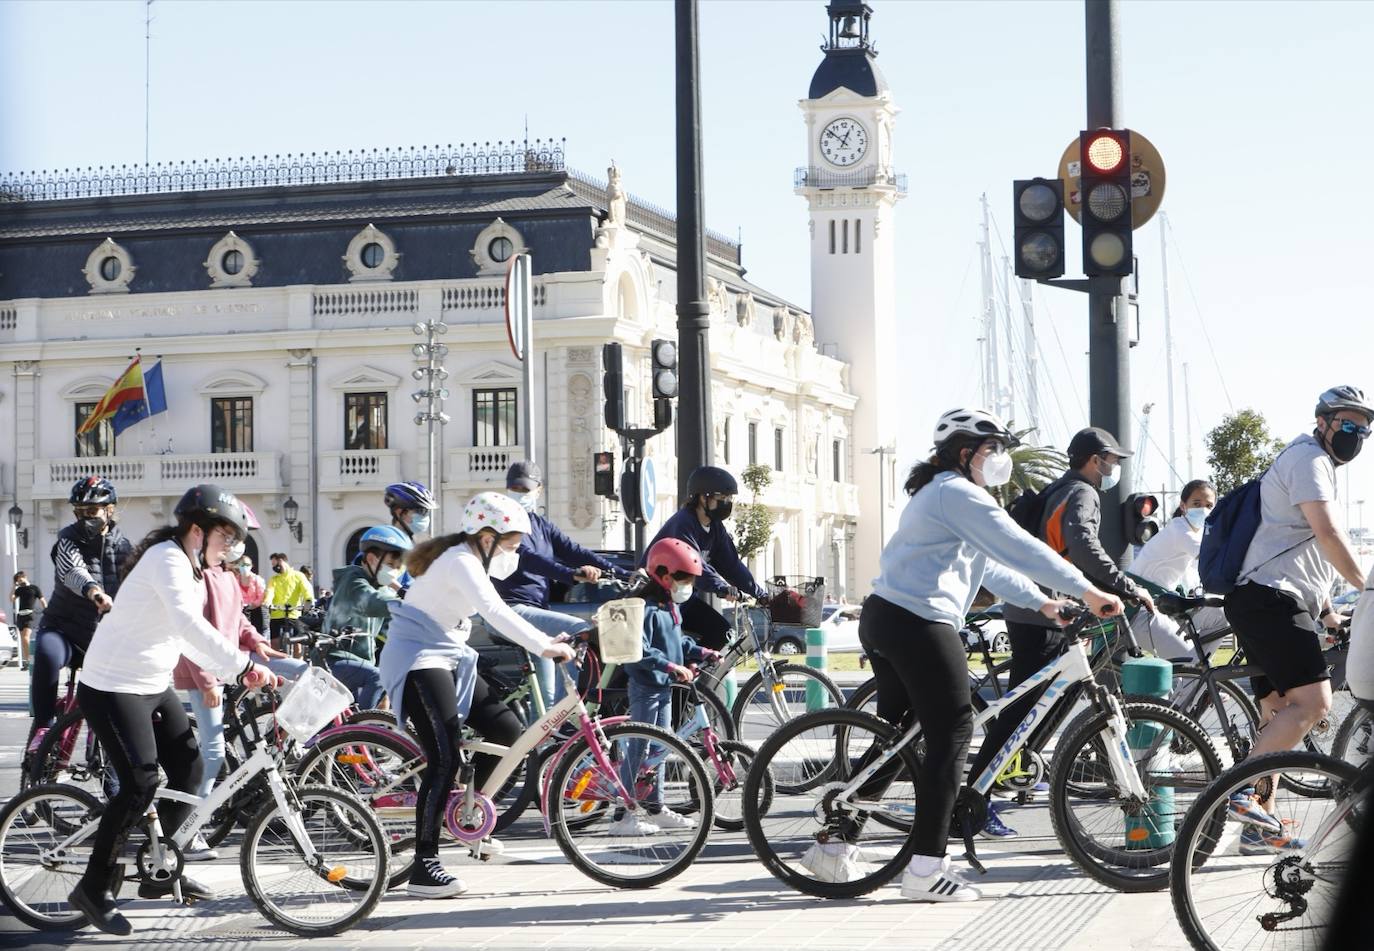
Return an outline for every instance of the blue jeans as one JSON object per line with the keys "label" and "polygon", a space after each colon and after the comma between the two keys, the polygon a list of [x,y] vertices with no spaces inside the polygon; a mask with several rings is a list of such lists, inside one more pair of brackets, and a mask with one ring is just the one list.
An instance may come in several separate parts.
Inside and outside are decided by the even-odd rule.
{"label": "blue jeans", "polygon": [[203,772],[200,786],[193,792],[202,799],[209,795],[217,779],[225,757],[224,709],[222,703],[212,707],[206,705],[200,690],[192,689],[186,692],[192,712],[196,720],[196,732],[200,754],[203,764]]}
{"label": "blue jeans", "polygon": [[254,662],[267,667],[274,673],[289,681],[295,682],[310,666],[306,661],[293,657],[267,658],[254,651],[252,658]]}
{"label": "blue jeans", "polygon": [[328,659],[330,672],[350,690],[360,711],[375,709],[381,701],[384,694],[380,672],[376,666],[358,657],[343,657],[335,654]]}
{"label": "blue jeans", "polygon": [[[641,682],[631,677],[628,683],[628,695],[631,720],[669,729],[671,714],[671,686]],[[650,742],[641,738],[627,741],[625,758],[621,765],[621,780],[630,796],[635,796],[635,779],[650,750]],[[656,770],[653,786],[645,803],[650,812],[659,812],[663,809],[662,794],[664,767],[661,762]],[[655,746],[653,752],[660,752]]]}
{"label": "blue jeans", "polygon": [[[590,627],[586,620],[575,616],[525,604],[511,604],[511,609],[538,630],[551,637],[561,634],[576,634]],[[565,691],[562,678],[556,676],[555,660],[530,654],[546,710],[563,698]]]}

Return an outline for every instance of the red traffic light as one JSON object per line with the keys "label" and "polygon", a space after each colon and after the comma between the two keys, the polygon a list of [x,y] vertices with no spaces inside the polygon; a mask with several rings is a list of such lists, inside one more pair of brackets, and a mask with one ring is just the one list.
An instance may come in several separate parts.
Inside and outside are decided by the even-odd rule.
{"label": "red traffic light", "polygon": [[1157,510],[1159,506],[1158,500],[1152,495],[1137,496],[1136,508],[1138,517],[1147,517],[1154,514]]}
{"label": "red traffic light", "polygon": [[1088,134],[1083,140],[1081,150],[1082,161],[1089,167],[1086,171],[1102,175],[1115,173],[1122,169],[1129,160],[1129,133],[1125,131],[1101,130]]}

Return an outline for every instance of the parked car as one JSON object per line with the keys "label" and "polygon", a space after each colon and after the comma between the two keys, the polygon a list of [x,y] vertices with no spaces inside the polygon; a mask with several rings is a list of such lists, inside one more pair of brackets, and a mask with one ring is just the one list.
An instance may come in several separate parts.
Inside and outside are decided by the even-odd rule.
{"label": "parked car", "polygon": [[8,623],[7,614],[0,609],[0,667],[8,666],[19,654],[19,645],[18,630]]}
{"label": "parked car", "polygon": [[[858,634],[860,607],[856,605],[828,604],[822,607],[821,629],[825,632],[827,653],[855,653],[862,652]],[[806,628],[794,625],[780,625],[774,624],[769,647],[774,654],[797,655],[806,653]]]}
{"label": "parked car", "polygon": [[[1011,646],[1002,613],[1002,605],[998,603],[980,612],[969,615],[970,618],[986,619],[982,626],[983,636],[987,641],[993,654],[1010,653]],[[981,646],[971,627],[966,625],[959,631],[966,650],[971,652],[981,650]]]}

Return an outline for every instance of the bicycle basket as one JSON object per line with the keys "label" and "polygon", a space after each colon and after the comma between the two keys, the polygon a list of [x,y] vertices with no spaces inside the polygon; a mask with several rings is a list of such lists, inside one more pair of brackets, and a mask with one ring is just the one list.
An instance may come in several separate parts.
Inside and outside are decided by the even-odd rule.
{"label": "bicycle basket", "polygon": [[276,719],[279,726],[301,743],[307,742],[336,716],[353,703],[353,697],[348,688],[322,668],[312,666],[297,680],[276,711]]}
{"label": "bicycle basket", "polygon": [[621,664],[639,662],[643,656],[643,631],[645,602],[637,597],[606,602],[597,610],[596,619],[602,662]]}
{"label": "bicycle basket", "polygon": [[767,601],[771,620],[776,623],[800,625],[810,627],[820,626],[822,618],[822,608],[825,597],[824,577],[775,576],[766,583],[769,593]]}

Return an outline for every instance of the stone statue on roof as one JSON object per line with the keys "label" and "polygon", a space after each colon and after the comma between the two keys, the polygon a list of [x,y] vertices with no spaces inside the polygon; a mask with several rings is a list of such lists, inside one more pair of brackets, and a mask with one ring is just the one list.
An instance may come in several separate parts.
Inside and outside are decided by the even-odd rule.
{"label": "stone statue on roof", "polygon": [[613,161],[608,170],[608,184],[607,188],[608,216],[607,224],[614,226],[624,225],[626,216],[626,195],[621,182],[621,173]]}

